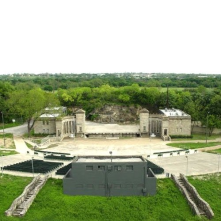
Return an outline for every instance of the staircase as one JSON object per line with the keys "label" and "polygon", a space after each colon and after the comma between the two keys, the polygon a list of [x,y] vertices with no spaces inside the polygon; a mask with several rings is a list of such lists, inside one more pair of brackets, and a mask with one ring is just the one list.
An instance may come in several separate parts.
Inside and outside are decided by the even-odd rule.
{"label": "staircase", "polygon": [[184,175],[180,174],[180,175],[178,178],[172,174],[171,177],[177,186],[186,198],[189,205],[195,214],[199,216],[203,216],[209,219],[211,219],[214,215],[214,214],[208,203],[201,198],[194,186],[191,185],[188,181]]}
{"label": "staircase", "polygon": [[26,187],[23,192],[19,197],[14,200],[11,206],[8,210],[5,211],[5,215],[8,216],[24,216],[28,209],[30,207],[36,196],[40,190],[44,185],[46,182],[48,178],[48,176],[41,176],[39,175],[33,179],[31,183],[27,186]]}

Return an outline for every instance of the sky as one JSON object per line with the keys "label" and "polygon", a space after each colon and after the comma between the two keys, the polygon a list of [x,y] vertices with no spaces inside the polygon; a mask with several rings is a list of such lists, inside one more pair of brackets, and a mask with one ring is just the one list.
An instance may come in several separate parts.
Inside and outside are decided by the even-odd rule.
{"label": "sky", "polygon": [[27,73],[112,73],[121,72],[168,73],[190,73],[221,74],[221,25],[220,0],[128,0],[4,0],[0,0],[0,74]]}

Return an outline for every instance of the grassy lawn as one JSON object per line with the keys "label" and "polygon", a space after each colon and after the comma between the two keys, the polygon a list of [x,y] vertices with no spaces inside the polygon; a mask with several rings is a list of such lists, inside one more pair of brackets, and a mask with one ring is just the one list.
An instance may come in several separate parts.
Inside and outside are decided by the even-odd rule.
{"label": "grassy lawn", "polygon": [[[19,126],[23,124],[24,123],[16,122],[14,123],[5,123],[4,126],[5,129],[8,128]],[[0,124],[0,129],[3,129],[3,124]]]}
{"label": "grassy lawn", "polygon": [[30,183],[31,182],[31,178],[24,177],[20,177],[12,176],[4,174],[3,177],[0,177],[0,194],[1,198],[0,203],[0,220],[19,220],[17,219],[13,219],[5,217],[4,213],[11,205],[14,199],[18,197],[23,191],[26,185]]}
{"label": "grassy lawn", "polygon": [[221,148],[219,149],[207,151],[206,152],[210,153],[221,154]]}
{"label": "grassy lawn", "polygon": [[[157,182],[157,193],[155,196],[147,197],[105,197],[83,196],[67,196],[62,193],[62,180],[59,180],[50,178],[42,190],[41,190],[25,216],[21,219],[24,221],[39,221],[47,220],[60,221],[85,220],[90,221],[109,220],[113,221],[117,220],[122,221],[135,220],[133,221],[142,220],[148,220],[153,221],[157,220],[161,221],[176,220],[184,220],[188,221],[195,220],[202,220],[193,215],[186,201],[174,184],[171,179],[159,179]],[[15,179],[11,176],[4,176],[2,180],[0,180],[5,185],[0,185],[0,192],[1,196],[0,207],[0,220],[4,221],[7,220],[19,220],[22,218],[6,217],[4,215],[4,211],[8,208],[15,197],[21,193],[27,178],[16,178],[14,183],[10,181]]]}
{"label": "grassy lawn", "polygon": [[4,136],[1,132],[0,137],[1,138],[5,138],[3,137],[8,138],[14,139],[13,138],[13,134],[9,133],[5,133]]}
{"label": "grassy lawn", "polygon": [[32,147],[34,146],[29,143],[25,142],[26,146],[30,149],[33,150],[34,148]]}
{"label": "grassy lawn", "polygon": [[[206,135],[204,134],[192,134],[193,137],[191,138],[173,138],[172,141],[179,141],[186,140],[184,141],[188,140],[186,141],[191,140],[189,141],[194,140],[205,140],[206,142]],[[215,135],[208,136],[207,139],[208,140],[215,140],[217,138],[221,138],[221,136],[217,134],[213,134]]]}
{"label": "grassy lawn", "polygon": [[210,147],[214,146],[221,145],[221,142],[209,142],[207,143],[168,143],[167,146],[175,147],[185,149],[197,149],[199,148]]}
{"label": "grassy lawn", "polygon": [[17,154],[19,153],[13,150],[4,150],[0,149],[0,156],[4,155],[4,156]]}
{"label": "grassy lawn", "polygon": [[202,176],[190,177],[188,179],[192,185],[194,185],[196,188],[201,197],[207,201],[210,205],[215,215],[215,218],[212,220],[221,220],[221,173],[219,176],[215,175],[206,175]]}

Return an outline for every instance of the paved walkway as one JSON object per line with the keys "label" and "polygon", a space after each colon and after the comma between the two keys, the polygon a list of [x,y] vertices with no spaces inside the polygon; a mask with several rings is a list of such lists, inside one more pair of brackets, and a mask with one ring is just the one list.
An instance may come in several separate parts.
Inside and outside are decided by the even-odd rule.
{"label": "paved walkway", "polygon": [[[15,136],[21,136],[25,134],[26,132],[27,134],[27,123],[24,124],[19,126],[18,126],[10,128],[8,128],[4,129],[4,132],[7,133],[11,133]],[[0,130],[0,132],[3,132],[3,130]]]}
{"label": "paved walkway", "polygon": [[25,141],[20,137],[14,136],[14,142],[16,149],[17,152],[21,154],[27,154],[27,152],[32,152],[27,146],[25,143]]}
{"label": "paved walkway", "polygon": [[[173,173],[176,175],[183,173],[189,175],[197,175],[209,173],[213,173],[221,171],[221,160],[218,155],[214,154],[200,152],[204,150],[221,148],[221,145],[215,147],[205,148],[200,149],[197,153],[189,154],[187,157],[184,152],[178,156],[175,153],[173,156],[169,156],[169,154],[165,154],[165,157],[158,157],[158,155],[153,153],[180,149],[172,147],[165,145],[170,142],[165,142],[159,139],[141,138],[132,138],[115,140],[97,139],[87,139],[79,138],[73,139],[69,138],[62,141],[63,142],[58,142],[50,143],[44,146],[44,148],[49,147],[48,151],[57,152],[70,153],[74,156],[81,155],[85,156],[88,155],[100,155],[102,156],[109,155],[109,151],[112,151],[113,155],[142,155],[147,158],[147,155],[151,155],[150,160],[160,166],[164,168],[166,173]],[[20,162],[31,159],[32,157],[43,160],[43,155],[35,155],[26,145],[24,141],[21,137],[14,136],[14,140],[16,148],[16,151],[21,154],[6,156],[0,159],[3,161],[4,166]],[[7,173],[23,176],[33,176],[31,174],[12,172],[4,171]],[[165,178],[165,174],[161,176]],[[29,154],[26,152],[29,151]]]}

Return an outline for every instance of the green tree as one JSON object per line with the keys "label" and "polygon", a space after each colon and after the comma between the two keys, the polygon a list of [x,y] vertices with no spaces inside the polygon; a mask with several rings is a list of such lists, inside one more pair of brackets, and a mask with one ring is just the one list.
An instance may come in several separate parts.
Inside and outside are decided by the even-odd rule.
{"label": "green tree", "polygon": [[15,113],[15,112],[21,114],[23,117],[27,122],[27,127],[29,136],[30,136],[30,132],[34,125],[34,124],[41,114],[44,108],[49,107],[54,105],[56,99],[48,99],[49,96],[44,91],[39,88],[33,88],[35,89],[28,90],[24,90],[14,91],[10,93],[8,102],[7,102],[10,112]]}

